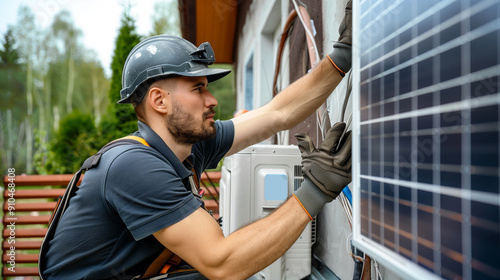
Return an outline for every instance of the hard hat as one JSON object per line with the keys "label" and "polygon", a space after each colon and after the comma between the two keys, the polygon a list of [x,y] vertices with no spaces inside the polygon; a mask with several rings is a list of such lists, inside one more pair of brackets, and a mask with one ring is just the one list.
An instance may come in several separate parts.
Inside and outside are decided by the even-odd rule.
{"label": "hard hat", "polygon": [[120,92],[121,99],[117,103],[133,103],[137,104],[141,102],[150,85],[155,81],[171,75],[176,75],[192,77],[206,76],[209,82],[215,81],[229,74],[231,70],[223,69],[209,68],[207,67],[215,61],[214,51],[208,42],[203,43],[197,48],[191,42],[179,37],[168,35],[158,35],[143,40],[132,49],[125,62],[122,77],[122,89]]}

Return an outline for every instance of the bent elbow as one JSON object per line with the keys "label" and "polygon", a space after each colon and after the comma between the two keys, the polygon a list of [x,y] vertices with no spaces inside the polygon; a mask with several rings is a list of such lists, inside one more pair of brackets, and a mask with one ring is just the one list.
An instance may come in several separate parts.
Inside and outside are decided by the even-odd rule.
{"label": "bent elbow", "polygon": [[214,269],[204,274],[208,279],[215,280],[236,280],[240,279],[242,280],[246,279],[251,276],[246,276],[240,275],[240,273],[234,271],[230,271],[226,269],[222,268],[217,268],[219,269]]}
{"label": "bent elbow", "polygon": [[248,270],[244,268],[236,269],[231,265],[231,261],[227,259],[223,260],[215,258],[212,258],[205,268],[203,270],[202,274],[209,279],[214,280],[236,280],[240,279],[244,280],[251,276],[244,273]]}

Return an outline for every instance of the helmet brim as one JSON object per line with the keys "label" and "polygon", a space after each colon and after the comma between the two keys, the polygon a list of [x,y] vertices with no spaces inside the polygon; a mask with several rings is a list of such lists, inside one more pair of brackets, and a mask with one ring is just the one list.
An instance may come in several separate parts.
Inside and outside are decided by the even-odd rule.
{"label": "helmet brim", "polygon": [[202,69],[190,72],[182,73],[177,72],[176,75],[191,77],[201,77],[205,76],[207,78],[208,82],[209,83],[220,79],[227,75],[232,71],[227,69],[209,68],[204,68],[206,69]]}
{"label": "helmet brim", "polygon": [[[167,78],[171,76],[199,77],[206,77],[209,83],[220,79],[224,77],[232,71],[227,69],[211,68],[205,68],[203,69],[197,70],[189,72],[178,72],[164,73],[160,75],[153,77],[147,80],[157,80]],[[136,93],[134,93],[118,101],[119,104],[130,103],[132,98]]]}

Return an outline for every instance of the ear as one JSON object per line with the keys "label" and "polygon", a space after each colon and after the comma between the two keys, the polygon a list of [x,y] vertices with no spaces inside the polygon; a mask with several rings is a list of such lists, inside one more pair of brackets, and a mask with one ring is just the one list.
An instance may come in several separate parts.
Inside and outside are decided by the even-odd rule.
{"label": "ear", "polygon": [[169,104],[168,99],[170,98],[170,94],[166,91],[158,87],[153,87],[151,88],[150,88],[147,96],[147,100],[151,106],[155,111],[159,113],[164,114],[168,113],[169,109],[168,104]]}

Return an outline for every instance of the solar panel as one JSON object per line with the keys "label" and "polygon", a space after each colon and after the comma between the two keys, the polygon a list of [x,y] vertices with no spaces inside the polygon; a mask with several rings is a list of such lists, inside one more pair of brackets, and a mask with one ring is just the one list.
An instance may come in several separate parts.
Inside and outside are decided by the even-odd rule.
{"label": "solar panel", "polygon": [[499,177],[500,125],[499,121],[500,101],[500,0],[443,0],[439,1],[385,0],[361,0],[354,3],[354,42],[355,48],[353,72],[354,94],[353,184],[354,188],[354,244],[402,276],[415,278],[500,279],[500,190]]}

